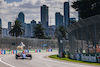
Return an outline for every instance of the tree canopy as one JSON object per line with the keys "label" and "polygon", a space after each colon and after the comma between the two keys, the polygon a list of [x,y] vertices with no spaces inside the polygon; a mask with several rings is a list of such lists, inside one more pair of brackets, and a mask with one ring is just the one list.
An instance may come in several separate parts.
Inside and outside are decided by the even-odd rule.
{"label": "tree canopy", "polygon": [[44,38],[44,32],[43,31],[45,30],[42,26],[41,24],[37,24],[37,26],[33,28],[35,29],[34,33],[35,37],[40,39]]}
{"label": "tree canopy", "polygon": [[83,18],[82,19],[92,16],[99,14],[100,14],[100,0],[77,0],[79,1],[74,1],[72,7],[77,11],[79,11],[79,17]]}
{"label": "tree canopy", "polygon": [[64,27],[65,26],[59,26],[59,28],[55,30],[57,31],[57,30],[61,32],[62,33],[62,37],[65,38],[66,38],[66,31]]}
{"label": "tree canopy", "polygon": [[15,19],[14,25],[11,27],[13,27],[9,32],[11,36],[16,36],[16,37],[24,35],[24,31],[25,33],[24,29],[21,28],[24,26],[22,26],[20,21],[16,20]]}

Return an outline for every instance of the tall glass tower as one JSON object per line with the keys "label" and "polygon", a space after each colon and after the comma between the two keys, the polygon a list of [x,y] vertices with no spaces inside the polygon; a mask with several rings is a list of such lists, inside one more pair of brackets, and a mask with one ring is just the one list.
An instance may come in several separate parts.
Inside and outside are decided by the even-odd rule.
{"label": "tall glass tower", "polygon": [[11,23],[13,22],[8,22],[8,30],[11,30]]}
{"label": "tall glass tower", "polygon": [[[26,23],[25,22],[25,16],[23,12],[20,12],[18,15],[18,16],[17,20],[21,22],[21,25],[24,27],[20,27],[25,30]],[[24,35],[21,36],[24,37],[25,33]]]}
{"label": "tall glass tower", "polygon": [[17,20],[23,23],[25,22],[25,16],[23,12],[20,12],[18,16]]}
{"label": "tall glass tower", "polygon": [[2,21],[0,17],[0,27],[2,27]]}
{"label": "tall glass tower", "polygon": [[56,24],[55,22],[56,26],[56,29],[60,27],[58,26],[63,26],[63,16],[59,13],[61,12],[56,12],[55,15],[55,20]]}
{"label": "tall glass tower", "polygon": [[37,26],[36,22],[37,21],[33,20],[31,22],[31,37],[36,37],[34,35],[34,31],[35,31],[34,27]]}
{"label": "tall glass tower", "polygon": [[65,27],[69,25],[70,25],[69,12],[69,2],[64,2],[64,25]]}
{"label": "tall glass tower", "polygon": [[46,31],[45,29],[44,34],[48,36],[48,31],[49,33],[48,28],[48,6],[44,5],[42,6],[41,7],[41,23],[44,29],[45,27]]}
{"label": "tall glass tower", "polygon": [[11,29],[12,22],[8,22],[8,35],[10,36],[9,32]]}

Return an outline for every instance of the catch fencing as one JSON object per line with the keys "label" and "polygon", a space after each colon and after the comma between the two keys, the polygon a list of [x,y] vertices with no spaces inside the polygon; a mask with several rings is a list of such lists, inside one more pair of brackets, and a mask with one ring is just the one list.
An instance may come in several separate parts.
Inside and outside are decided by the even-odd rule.
{"label": "catch fencing", "polygon": [[100,15],[95,15],[97,16],[93,16],[85,19],[82,19],[78,22],[71,25],[66,28],[66,32],[67,31],[69,35],[68,34],[69,38],[69,49],[70,53],[88,53],[86,54],[93,53],[100,53]]}
{"label": "catch fencing", "polygon": [[[50,48],[55,49],[53,48],[58,48],[58,41],[53,39],[40,39],[26,38],[21,38],[11,37],[5,36],[1,36],[0,39],[0,50],[16,50],[18,45],[19,45],[22,41],[24,45],[25,44],[24,50],[25,49],[49,49]],[[47,45],[44,45],[45,44]]]}

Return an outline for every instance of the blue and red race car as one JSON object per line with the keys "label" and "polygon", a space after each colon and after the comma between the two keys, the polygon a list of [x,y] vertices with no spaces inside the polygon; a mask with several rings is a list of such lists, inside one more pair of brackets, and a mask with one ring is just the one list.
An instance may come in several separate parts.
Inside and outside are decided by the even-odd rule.
{"label": "blue and red race car", "polygon": [[24,51],[21,53],[16,54],[15,58],[18,59],[27,59],[31,60],[32,59],[32,55],[28,53],[27,53]]}

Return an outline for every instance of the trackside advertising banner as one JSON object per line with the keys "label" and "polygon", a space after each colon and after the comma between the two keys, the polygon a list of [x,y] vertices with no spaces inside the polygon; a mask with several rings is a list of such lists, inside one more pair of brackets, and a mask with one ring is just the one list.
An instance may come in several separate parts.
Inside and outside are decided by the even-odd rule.
{"label": "trackside advertising banner", "polygon": [[70,59],[78,60],[82,61],[91,62],[99,62],[100,61],[99,56],[100,58],[100,54],[86,54],[74,53],[70,53]]}
{"label": "trackside advertising banner", "polygon": [[[58,49],[34,49],[32,50],[24,50],[26,53],[33,52],[47,52],[58,51]],[[0,54],[14,54],[21,53],[23,50],[2,50],[1,49]]]}

